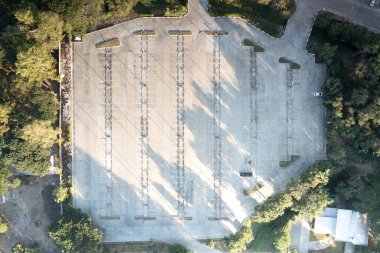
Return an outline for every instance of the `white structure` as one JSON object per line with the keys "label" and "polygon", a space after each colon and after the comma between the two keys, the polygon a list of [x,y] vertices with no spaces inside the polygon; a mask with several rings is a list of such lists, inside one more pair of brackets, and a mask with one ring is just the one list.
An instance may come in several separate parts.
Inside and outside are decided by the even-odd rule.
{"label": "white structure", "polygon": [[316,218],[314,226],[314,232],[318,234],[330,234],[334,236],[336,241],[350,242],[356,245],[368,245],[368,227],[366,217],[367,216],[351,210],[331,208],[326,208],[322,216]]}

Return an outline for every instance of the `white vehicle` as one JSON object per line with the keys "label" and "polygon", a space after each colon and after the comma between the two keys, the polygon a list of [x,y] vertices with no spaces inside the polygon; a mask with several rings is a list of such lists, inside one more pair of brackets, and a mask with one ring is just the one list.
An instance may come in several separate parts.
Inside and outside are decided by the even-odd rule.
{"label": "white vehicle", "polygon": [[313,96],[316,97],[322,96],[322,92],[313,92]]}
{"label": "white vehicle", "polygon": [[376,2],[376,0],[371,0],[369,4],[371,7],[374,7]]}

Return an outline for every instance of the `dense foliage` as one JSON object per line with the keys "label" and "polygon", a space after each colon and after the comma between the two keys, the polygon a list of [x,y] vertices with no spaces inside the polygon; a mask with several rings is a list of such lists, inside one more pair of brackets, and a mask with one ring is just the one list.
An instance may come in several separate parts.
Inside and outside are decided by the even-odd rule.
{"label": "dense foliage", "polygon": [[324,85],[325,103],[328,109],[328,160],[333,167],[329,189],[331,194],[336,194],[346,201],[348,207],[368,214],[371,231],[371,243],[374,247],[380,243],[380,180],[379,176],[380,146],[380,35],[373,33],[362,27],[344,21],[340,18],[328,13],[321,12],[317,17],[308,46],[309,51],[315,53],[317,60],[326,64],[326,81]]}
{"label": "dense foliage", "polygon": [[209,0],[209,11],[211,15],[218,16],[239,16],[271,35],[276,37],[280,37],[285,29],[285,26],[289,17],[293,14],[296,8],[294,0],[234,0],[230,1],[222,0]]}
{"label": "dense foliage", "polygon": [[49,159],[52,146],[57,138],[56,124],[58,109],[58,102],[52,90],[53,81],[57,79],[56,62],[54,55],[63,32],[63,22],[56,13],[39,10],[33,3],[25,1],[4,1],[0,4],[7,3],[8,19],[2,20],[0,34],[0,130],[1,170],[0,187],[2,192],[6,191],[7,187],[14,185],[9,179],[12,173],[6,172],[10,166],[18,170],[40,175],[45,175],[50,166]]}
{"label": "dense foliage", "polygon": [[253,241],[252,225],[250,220],[246,220],[243,224],[241,229],[227,238],[225,238],[226,244],[232,253],[237,252],[242,252],[246,250],[246,246]]}
{"label": "dense foliage", "polygon": [[274,245],[277,250],[281,252],[287,252],[290,246],[290,228],[294,221],[299,217],[306,218],[311,220],[320,214],[324,208],[331,204],[333,202],[326,187],[329,181],[330,172],[331,168],[329,164],[324,162],[322,163],[317,163],[309,167],[307,171],[302,174],[299,178],[290,183],[286,189],[282,192],[275,194],[270,197],[262,204],[257,207],[253,216],[252,217],[252,221],[260,223],[271,223],[271,226],[275,232],[274,235]]}
{"label": "dense foliage", "polygon": [[8,224],[5,218],[1,216],[0,217],[0,234],[3,234],[7,232],[8,230]]}
{"label": "dense foliage", "polygon": [[26,246],[22,244],[18,243],[12,248],[12,253],[39,253],[41,252],[40,247],[38,244],[35,244],[31,246]]}
{"label": "dense foliage", "polygon": [[92,252],[96,251],[99,247],[103,235],[101,231],[97,229],[89,216],[83,213],[78,209],[68,209],[61,218],[56,221],[52,226],[50,230],[49,235],[61,250],[68,253],[73,252],[85,252],[90,249]]}
{"label": "dense foliage", "polygon": [[180,244],[173,244],[169,246],[169,253],[191,253],[194,251],[192,251],[189,249],[188,249],[182,245]]}

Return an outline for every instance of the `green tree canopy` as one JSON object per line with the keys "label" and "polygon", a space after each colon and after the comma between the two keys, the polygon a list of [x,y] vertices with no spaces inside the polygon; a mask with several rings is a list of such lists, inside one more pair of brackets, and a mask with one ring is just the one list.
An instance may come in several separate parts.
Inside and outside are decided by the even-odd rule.
{"label": "green tree canopy", "polygon": [[33,145],[46,149],[46,148],[50,148],[56,140],[57,138],[58,130],[54,129],[52,126],[51,122],[48,120],[36,120],[31,123],[27,125],[22,129],[21,138],[23,139],[32,145]]}
{"label": "green tree canopy", "polygon": [[60,184],[60,185],[56,187],[53,191],[53,193],[54,201],[58,203],[64,202],[68,197],[69,195],[69,190],[64,184]]}
{"label": "green tree canopy", "polygon": [[49,162],[50,154],[50,149],[46,148],[46,149],[29,143],[16,138],[15,138],[8,144],[7,144],[3,151],[5,153],[4,160],[5,165],[13,167],[21,171],[27,171],[32,173],[36,175],[45,175],[50,167],[50,160]]}
{"label": "green tree canopy", "polygon": [[8,124],[10,119],[10,114],[12,110],[12,108],[8,105],[4,104],[0,104],[0,137],[9,130],[9,128]]}
{"label": "green tree canopy", "polygon": [[169,246],[169,253],[191,253],[193,252],[189,249],[188,249],[182,245],[180,244],[173,244]]}
{"label": "green tree canopy", "polygon": [[38,244],[35,244],[30,246],[26,246],[20,243],[17,243],[12,249],[12,253],[39,253],[41,252],[40,247]]}
{"label": "green tree canopy", "polygon": [[293,207],[292,205],[292,210],[300,215],[305,218],[312,219],[316,217],[321,214],[322,214],[323,210],[330,204],[334,202],[333,201],[330,196],[326,189],[321,188],[317,188],[312,190],[311,190],[304,195],[299,201],[295,201]]}
{"label": "green tree canopy", "polygon": [[232,253],[238,252],[242,252],[246,250],[246,246],[254,240],[253,236],[251,220],[248,220],[243,223],[241,230],[233,234],[228,238],[226,238],[226,243],[228,247]]}
{"label": "green tree canopy", "polygon": [[61,218],[60,218],[54,223],[50,229],[49,235],[61,250],[63,250],[68,253],[92,251],[96,251],[98,249],[103,236],[102,232],[96,227],[89,216],[83,213],[78,209],[68,209]]}
{"label": "green tree canopy", "polygon": [[3,234],[7,232],[8,230],[8,225],[6,219],[2,216],[0,216],[0,234]]}
{"label": "green tree canopy", "polygon": [[41,12],[38,17],[38,27],[35,32],[32,33],[34,38],[39,45],[49,53],[53,50],[57,48],[62,36],[63,30],[63,22],[58,15],[52,12]]}
{"label": "green tree canopy", "polygon": [[271,196],[262,204],[257,207],[255,212],[253,216],[252,217],[253,221],[261,223],[262,222],[269,222],[275,219],[284,214],[286,209],[290,207],[293,203],[291,195],[285,192],[281,192]]}
{"label": "green tree canopy", "polygon": [[17,70],[17,74],[21,77],[26,79],[29,83],[33,83],[40,84],[45,80],[50,79],[57,79],[57,75],[55,66],[56,62],[52,56],[49,51],[40,46],[32,46],[25,51],[21,51],[17,53],[17,60],[16,64]]}

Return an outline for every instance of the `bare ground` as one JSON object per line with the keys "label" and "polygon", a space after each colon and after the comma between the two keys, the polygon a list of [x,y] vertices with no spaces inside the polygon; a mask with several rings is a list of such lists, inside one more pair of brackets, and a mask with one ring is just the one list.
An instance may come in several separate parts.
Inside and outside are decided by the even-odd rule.
{"label": "bare ground", "polygon": [[12,247],[17,243],[21,243],[27,245],[38,243],[41,247],[41,251],[45,253],[50,253],[57,252],[57,249],[53,242],[48,236],[48,231],[51,224],[60,213],[59,205],[53,202],[52,191],[59,181],[58,176],[53,176],[49,175],[41,178],[36,177],[32,177],[26,181],[29,181],[13,191],[13,197],[4,204],[0,204],[0,213],[5,216],[9,223],[9,228],[7,233],[3,235],[0,235],[0,248],[1,252],[11,252]]}

